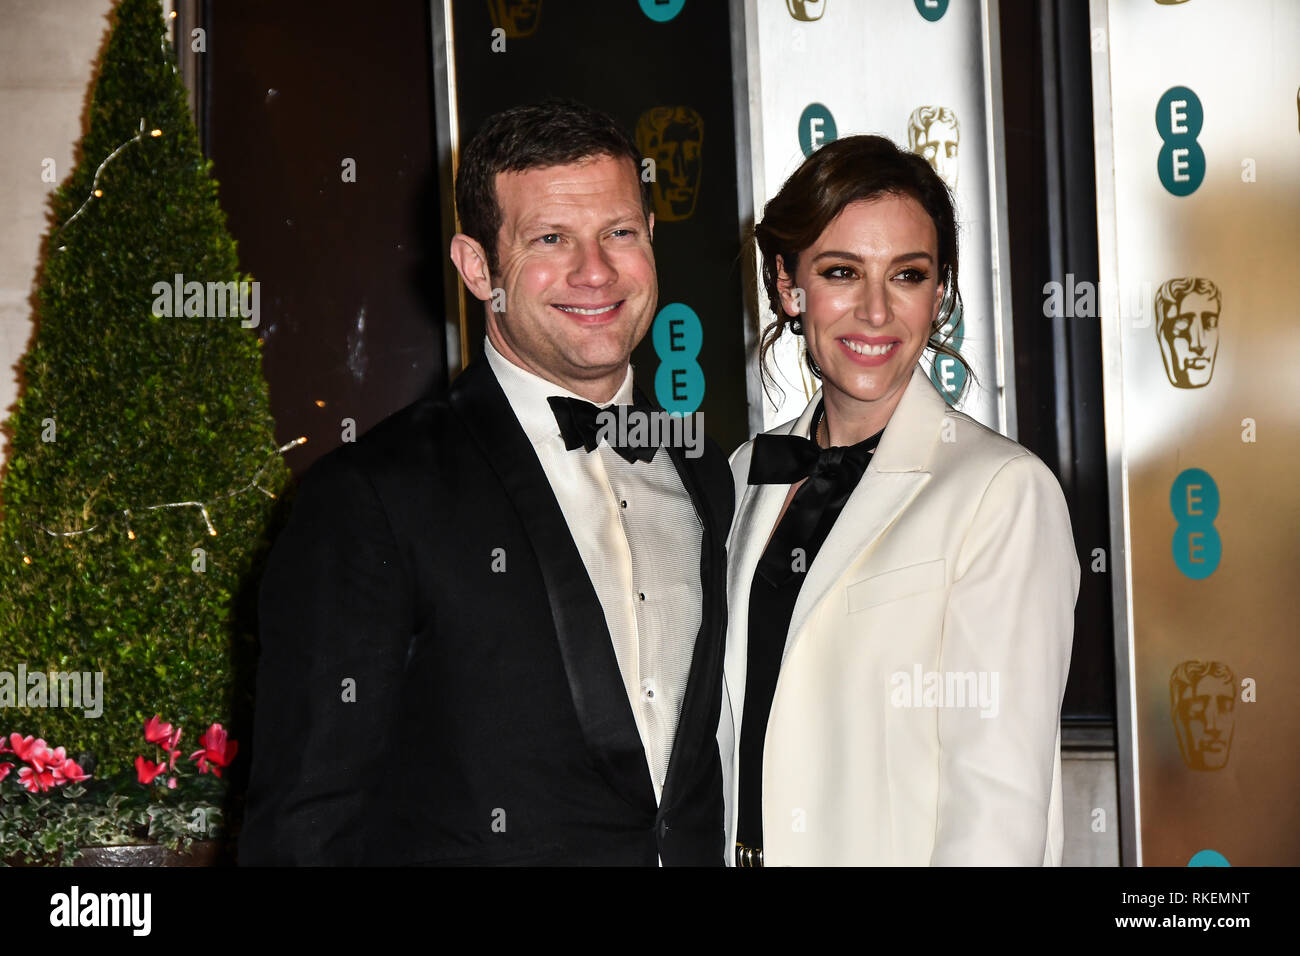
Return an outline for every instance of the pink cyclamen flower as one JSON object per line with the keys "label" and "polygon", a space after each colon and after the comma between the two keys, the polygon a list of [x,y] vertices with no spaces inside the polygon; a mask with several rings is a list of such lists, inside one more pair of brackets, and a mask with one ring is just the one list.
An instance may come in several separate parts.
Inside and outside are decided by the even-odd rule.
{"label": "pink cyclamen flower", "polygon": [[167,787],[170,789],[176,789],[178,784],[176,779],[178,778],[172,777],[167,780]]}
{"label": "pink cyclamen flower", "polygon": [[72,759],[65,759],[57,766],[53,768],[54,781],[59,785],[70,782],[79,782],[90,778],[90,774],[85,773],[79,765]]}
{"label": "pink cyclamen flower", "polygon": [[8,776],[11,771],[13,766],[11,763],[6,762],[4,763],[0,763],[0,781],[3,781]]}
{"label": "pink cyclamen flower", "polygon": [[50,771],[28,767],[24,767],[19,770],[19,778],[23,786],[32,793],[49,791],[54,784],[54,774]]}
{"label": "pink cyclamen flower", "polygon": [[137,756],[135,762],[135,766],[137,773],[137,777],[140,783],[147,785],[152,783],[156,777],[163,773],[166,769],[166,763],[161,763],[155,764],[141,756]]}
{"label": "pink cyclamen flower", "polygon": [[35,769],[43,771],[48,763],[63,759],[56,756],[56,752],[50,749],[44,740],[30,736],[23,738],[14,732],[10,737],[12,752],[22,760],[31,764]]}
{"label": "pink cyclamen flower", "polygon": [[203,749],[192,753],[189,759],[196,760],[201,774],[207,772],[207,764],[211,762],[214,775],[221,777],[220,768],[227,766],[234,758],[237,752],[237,741],[227,739],[227,733],[219,723],[215,723],[198,739]]}
{"label": "pink cyclamen flower", "polygon": [[173,735],[173,726],[169,723],[162,722],[158,714],[146,721],[144,728],[144,734],[148,742],[163,744]]}
{"label": "pink cyclamen flower", "polygon": [[30,736],[25,738],[16,732],[11,734],[6,738],[0,735],[0,754],[7,753],[17,753],[17,748],[22,747],[25,743],[28,747],[33,743],[34,738]]}

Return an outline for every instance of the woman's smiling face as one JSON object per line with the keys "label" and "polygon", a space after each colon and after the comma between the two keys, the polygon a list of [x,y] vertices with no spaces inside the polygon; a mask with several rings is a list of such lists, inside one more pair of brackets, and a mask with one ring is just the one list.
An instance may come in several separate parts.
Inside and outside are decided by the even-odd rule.
{"label": "woman's smiling face", "polygon": [[888,194],[847,205],[830,223],[814,244],[799,256],[794,276],[790,276],[778,256],[779,286],[784,310],[793,317],[803,311],[802,324],[807,347],[822,373],[824,394],[829,408],[858,417],[869,417],[884,426],[906,387],[939,312],[944,287],[938,281],[938,240],[935,224],[921,205],[912,196]]}

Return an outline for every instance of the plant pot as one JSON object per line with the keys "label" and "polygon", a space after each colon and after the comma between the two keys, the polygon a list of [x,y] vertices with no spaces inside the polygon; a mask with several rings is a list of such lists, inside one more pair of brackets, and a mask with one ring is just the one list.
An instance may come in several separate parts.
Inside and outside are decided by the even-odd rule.
{"label": "plant pot", "polygon": [[198,867],[222,865],[227,862],[223,846],[219,841],[206,840],[193,842],[188,853],[177,853],[161,845],[149,843],[90,847],[81,848],[81,854],[72,866],[79,867],[157,867],[173,866]]}

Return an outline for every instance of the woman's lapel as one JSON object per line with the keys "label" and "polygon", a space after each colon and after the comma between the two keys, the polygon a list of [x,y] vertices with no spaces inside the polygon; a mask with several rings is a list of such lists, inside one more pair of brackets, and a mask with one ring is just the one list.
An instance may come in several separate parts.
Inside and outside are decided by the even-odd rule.
{"label": "woman's lapel", "polygon": [[[749,595],[755,571],[789,490],[790,484],[766,484],[750,485],[742,483],[743,491],[738,498],[732,534],[728,544],[728,585],[729,605],[727,663],[727,679],[729,691],[735,690],[731,700],[736,729],[740,726],[747,661]],[[822,394],[819,389],[799,418],[771,430],[771,434],[806,434]],[[748,469],[749,450],[737,464]]]}
{"label": "woman's lapel", "polygon": [[932,476],[927,468],[935,444],[939,441],[943,418],[947,405],[918,364],[887,426],[866,473],[854,489],[807,573],[794,608],[783,658],[789,655],[813,611],[828,597],[851,563],[868,550],[911,502]]}

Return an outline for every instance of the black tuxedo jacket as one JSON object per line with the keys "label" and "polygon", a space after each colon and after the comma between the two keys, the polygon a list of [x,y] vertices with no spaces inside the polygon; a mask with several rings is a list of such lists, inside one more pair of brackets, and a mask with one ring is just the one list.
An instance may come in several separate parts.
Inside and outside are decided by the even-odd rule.
{"label": "black tuxedo jacket", "polygon": [[597,596],[542,468],[486,360],[479,359],[456,379],[446,400],[421,399],[315,463],[304,476],[289,521],[272,550],[260,590],[261,656],[257,680],[253,764],[239,855],[240,864],[657,864],[719,864],[724,856],[722,785],[717,744],[725,618],[725,544],[733,509],[733,482],[724,456],[711,441],[697,460],[668,450],[700,517],[703,612],[661,802],[657,807],[643,749]]}

